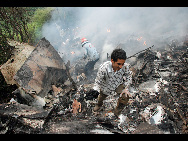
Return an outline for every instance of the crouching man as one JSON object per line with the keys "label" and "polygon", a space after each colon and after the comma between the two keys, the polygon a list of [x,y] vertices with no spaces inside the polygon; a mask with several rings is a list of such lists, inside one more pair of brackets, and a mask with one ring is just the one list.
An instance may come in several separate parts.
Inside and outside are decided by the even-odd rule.
{"label": "crouching man", "polygon": [[116,93],[119,95],[119,99],[118,100],[117,105],[114,111],[114,115],[117,117],[119,116],[121,112],[128,103],[129,99],[130,96],[131,98],[131,95],[128,90],[130,85],[132,82],[132,73],[129,68],[129,64],[125,63],[126,59],[126,53],[124,50],[120,49],[114,49],[111,55],[111,61],[104,62],[100,67],[98,71],[97,76],[95,80],[95,83],[93,88],[94,90],[95,91],[99,93],[98,98],[98,102],[94,108],[93,111],[99,111],[99,110],[103,104],[103,100],[108,96]]}

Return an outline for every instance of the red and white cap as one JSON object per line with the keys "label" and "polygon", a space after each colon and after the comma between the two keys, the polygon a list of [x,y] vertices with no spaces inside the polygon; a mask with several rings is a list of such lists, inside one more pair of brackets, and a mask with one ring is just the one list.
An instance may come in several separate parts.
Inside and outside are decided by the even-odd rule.
{"label": "red and white cap", "polygon": [[81,40],[81,42],[88,41],[84,36]]}
{"label": "red and white cap", "polygon": [[87,39],[85,37],[81,39],[82,48],[86,43],[89,43]]}

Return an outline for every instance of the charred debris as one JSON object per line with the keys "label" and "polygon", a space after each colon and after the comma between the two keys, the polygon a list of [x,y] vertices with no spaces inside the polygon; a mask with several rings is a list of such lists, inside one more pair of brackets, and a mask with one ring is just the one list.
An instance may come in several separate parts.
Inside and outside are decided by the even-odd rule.
{"label": "charred debris", "polygon": [[17,89],[13,91],[11,95],[8,95],[7,102],[1,102],[0,107],[0,134],[42,134],[46,133],[53,134],[188,134],[187,126],[188,108],[188,75],[188,60],[187,39],[181,46],[176,42],[166,45],[163,49],[152,47],[126,60],[131,64],[133,73],[133,83],[129,91],[135,96],[129,100],[129,104],[122,112],[118,119],[113,119],[113,110],[116,106],[117,100],[117,96],[109,96],[104,102],[103,109],[96,114],[92,110],[96,102],[97,95],[87,95],[93,85],[97,70],[96,68],[91,74],[91,78],[87,78],[84,74],[83,69],[85,62],[80,59],[75,66],[71,66],[69,61],[66,65],[50,43],[43,37],[35,48],[26,44],[20,44],[13,41],[10,43],[14,46],[20,46],[20,50],[16,50],[13,56],[6,63],[1,66],[1,72],[7,84],[14,85]]}

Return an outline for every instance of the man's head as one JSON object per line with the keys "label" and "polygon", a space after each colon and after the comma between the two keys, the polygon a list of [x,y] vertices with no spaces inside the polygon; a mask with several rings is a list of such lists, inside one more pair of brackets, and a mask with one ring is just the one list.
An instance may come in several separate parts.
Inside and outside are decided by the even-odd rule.
{"label": "man's head", "polygon": [[122,49],[117,49],[113,50],[113,51],[111,55],[112,69],[113,67],[114,72],[116,72],[116,71],[121,69],[124,64],[127,57],[126,56],[126,52]]}
{"label": "man's head", "polygon": [[84,36],[81,40],[81,43],[87,41],[88,41]]}
{"label": "man's head", "polygon": [[82,48],[87,42],[88,44],[88,41],[84,36],[81,40],[81,42]]}

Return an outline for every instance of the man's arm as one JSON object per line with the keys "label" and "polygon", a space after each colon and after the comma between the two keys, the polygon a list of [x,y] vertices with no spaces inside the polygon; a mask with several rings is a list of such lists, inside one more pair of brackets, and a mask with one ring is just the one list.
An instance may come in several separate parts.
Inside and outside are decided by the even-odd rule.
{"label": "man's arm", "polygon": [[88,55],[87,47],[86,49],[85,47],[84,56],[83,58],[86,59]]}
{"label": "man's arm", "polygon": [[100,94],[100,90],[102,81],[104,81],[104,72],[102,66],[101,66],[98,71],[97,74],[94,85],[93,89],[99,92]]}
{"label": "man's arm", "polygon": [[124,80],[124,85],[127,90],[130,86],[131,83],[132,85],[132,71],[130,69],[130,65],[127,65],[125,71],[125,75],[123,77],[125,81]]}
{"label": "man's arm", "polygon": [[129,91],[130,84],[132,84],[132,71],[128,68],[130,68],[130,65],[127,65],[126,68],[126,70],[124,78],[125,82],[124,83],[125,88],[120,95],[121,98],[122,94],[125,94],[126,98],[128,94],[129,97],[133,97],[132,96]]}

